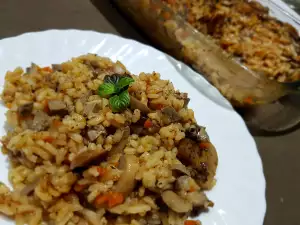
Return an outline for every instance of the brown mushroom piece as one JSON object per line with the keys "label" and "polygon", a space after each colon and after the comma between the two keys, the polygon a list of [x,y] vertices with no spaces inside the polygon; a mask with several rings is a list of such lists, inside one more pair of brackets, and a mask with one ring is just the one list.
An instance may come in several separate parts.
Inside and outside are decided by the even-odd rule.
{"label": "brown mushroom piece", "polygon": [[82,152],[75,156],[71,163],[70,167],[72,170],[79,167],[83,167],[88,165],[93,161],[99,160],[105,157],[107,152],[107,150],[102,149],[100,150],[91,150]]}
{"label": "brown mushroom piece", "polygon": [[96,113],[99,112],[100,108],[101,110],[101,106],[99,102],[93,101],[94,102],[89,102],[84,105],[83,114],[83,115],[88,116],[92,114],[92,113]]}
{"label": "brown mushroom piece", "polygon": [[122,155],[120,161],[125,161],[119,164],[123,166],[119,169],[123,169],[124,171],[121,176],[115,187],[115,191],[121,193],[123,193],[124,196],[126,196],[130,193],[131,193],[135,186],[136,180],[135,181],[135,176],[139,168],[139,162],[137,157],[133,155]]}
{"label": "brown mushroom piece", "polygon": [[22,195],[27,195],[34,191],[35,188],[38,184],[40,180],[40,177],[37,178],[32,182],[26,185],[20,192],[21,195],[24,196]]}
{"label": "brown mushroom piece", "polygon": [[191,202],[194,208],[195,207],[201,207],[208,208],[206,207],[211,206],[210,202],[204,192],[200,191],[193,191],[195,192],[190,192],[186,194],[186,196],[187,200]]}
{"label": "brown mushroom piece", "polygon": [[209,137],[205,129],[207,128],[200,126],[197,124],[193,124],[185,131],[186,137],[187,137],[195,141],[200,142],[207,142],[209,141]]}
{"label": "brown mushroom piece", "polygon": [[60,71],[58,72],[62,71],[62,65],[60,64],[52,64],[52,67],[53,71]]}
{"label": "brown mushroom piece", "polygon": [[106,134],[106,129],[101,125],[97,125],[99,126],[95,126],[88,130],[87,132],[87,136],[90,141],[94,141],[102,134]]}
{"label": "brown mushroom piece", "polygon": [[114,154],[122,153],[125,147],[128,142],[128,139],[130,135],[130,130],[129,126],[125,126],[127,127],[124,127],[122,133],[123,131],[123,134],[121,139],[119,143],[115,144],[109,152],[109,156],[116,155]]}
{"label": "brown mushroom piece", "polygon": [[192,203],[191,203],[186,200],[182,198],[174,192],[169,190],[162,192],[162,199],[167,206],[174,211],[178,213],[186,213],[191,211],[192,209]]}
{"label": "brown mushroom piece", "polygon": [[58,115],[62,117],[68,114],[68,111],[67,106],[65,102],[61,100],[50,100],[48,101],[49,115]]}
{"label": "brown mushroom piece", "polygon": [[187,138],[180,140],[178,147],[178,152],[177,157],[183,162],[191,166],[199,173],[197,174],[204,176],[204,179],[196,179],[199,184],[202,188],[209,189],[213,186],[214,176],[215,176],[218,163],[218,156],[216,150],[213,145],[209,142],[207,142],[207,146],[210,146],[206,149],[200,149],[199,143]]}
{"label": "brown mushroom piece", "polygon": [[180,122],[178,121],[182,120],[182,117],[178,114],[174,108],[170,106],[167,106],[165,107],[161,110],[162,114],[162,119],[163,123],[167,125],[173,123]]}
{"label": "brown mushroom piece", "polygon": [[151,112],[151,111],[148,107],[148,106],[144,104],[140,101],[134,97],[132,96],[130,96],[130,107],[132,110],[137,109],[139,109],[142,113],[147,114]]}
{"label": "brown mushroom piece", "polygon": [[179,164],[174,164],[171,166],[171,170],[178,172],[182,174],[184,174],[190,176],[191,176],[190,172],[186,167],[185,165],[181,164],[177,163]]}
{"label": "brown mushroom piece", "polygon": [[31,103],[33,102],[22,105],[18,107],[18,114],[23,117],[26,117],[31,115],[33,108],[33,103]]}
{"label": "brown mushroom piece", "polygon": [[34,74],[38,72],[38,68],[39,68],[35,63],[31,63],[31,66],[26,68],[26,74]]}
{"label": "brown mushroom piece", "polygon": [[29,129],[31,129],[37,131],[43,131],[48,129],[50,125],[50,121],[51,119],[45,112],[41,111],[37,111],[34,113],[34,117],[33,120],[29,120],[27,121],[31,121],[27,123]]}

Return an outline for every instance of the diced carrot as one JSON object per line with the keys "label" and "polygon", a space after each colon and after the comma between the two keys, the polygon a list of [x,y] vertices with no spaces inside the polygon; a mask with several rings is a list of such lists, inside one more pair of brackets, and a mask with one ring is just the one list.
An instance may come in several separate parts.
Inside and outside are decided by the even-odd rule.
{"label": "diced carrot", "polygon": [[124,201],[124,197],[121,193],[113,192],[114,193],[110,193],[108,201],[108,207],[111,208],[115,206],[123,203]]}
{"label": "diced carrot", "polygon": [[184,225],[199,225],[199,222],[195,220],[186,220],[184,223]]}
{"label": "diced carrot", "polygon": [[56,139],[50,136],[47,136],[43,138],[44,141],[50,143],[51,143]]}
{"label": "diced carrot", "polygon": [[62,123],[60,120],[55,119],[54,121],[53,119],[53,126],[58,128],[59,127],[63,124]]}
{"label": "diced carrot", "polygon": [[211,145],[210,142],[201,142],[199,145],[200,149],[208,149],[210,146]]}
{"label": "diced carrot", "polygon": [[47,98],[44,102],[44,112],[49,113],[48,101]]}
{"label": "diced carrot", "polygon": [[153,124],[152,123],[150,119],[147,119],[144,124],[144,127],[147,128],[151,128]]}
{"label": "diced carrot", "polygon": [[10,109],[12,108],[12,103],[7,103],[6,106],[9,110]]}
{"label": "diced carrot", "polygon": [[197,190],[193,187],[190,187],[189,192],[195,192]]}
{"label": "diced carrot", "polygon": [[160,110],[165,106],[162,104],[157,104],[156,106],[155,104],[155,109]]}
{"label": "diced carrot", "polygon": [[171,16],[170,12],[165,12],[164,11],[163,16],[165,20],[169,20],[171,17]]}
{"label": "diced carrot", "polygon": [[254,103],[253,98],[249,97],[248,97],[244,99],[244,103],[251,105],[255,104]]}
{"label": "diced carrot", "polygon": [[50,67],[44,67],[42,68],[41,69],[41,70],[47,72],[51,72],[49,73],[53,72],[52,68]]}
{"label": "diced carrot", "polygon": [[167,3],[171,4],[175,4],[175,0],[167,0]]}
{"label": "diced carrot", "polygon": [[107,169],[102,167],[98,167],[97,170],[99,174],[99,176],[103,176],[109,171]]}
{"label": "diced carrot", "polygon": [[87,185],[82,185],[77,183],[74,187],[74,190],[77,192],[81,192],[86,186]]}
{"label": "diced carrot", "polygon": [[105,195],[101,195],[97,196],[94,202],[94,204],[99,206],[105,203],[109,200],[109,195],[107,194],[103,194]]}

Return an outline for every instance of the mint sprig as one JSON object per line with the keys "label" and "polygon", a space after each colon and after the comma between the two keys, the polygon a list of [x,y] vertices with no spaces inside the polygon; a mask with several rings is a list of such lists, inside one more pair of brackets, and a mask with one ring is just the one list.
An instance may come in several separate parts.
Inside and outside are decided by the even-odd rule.
{"label": "mint sprig", "polygon": [[98,94],[102,97],[109,98],[109,103],[111,108],[113,112],[119,112],[127,108],[130,104],[130,98],[128,90],[129,85],[134,82],[134,79],[129,76],[120,75],[116,74],[112,74],[114,75],[109,75],[105,76],[103,84],[99,86],[98,90]]}

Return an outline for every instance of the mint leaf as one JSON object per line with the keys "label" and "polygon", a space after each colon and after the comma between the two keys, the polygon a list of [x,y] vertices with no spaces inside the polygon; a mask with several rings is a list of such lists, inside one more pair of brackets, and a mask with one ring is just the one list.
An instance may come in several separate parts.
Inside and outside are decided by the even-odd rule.
{"label": "mint leaf", "polygon": [[130,97],[128,91],[129,90],[124,90],[126,91],[121,92],[119,96],[117,95],[114,96],[109,99],[109,102],[113,112],[119,112],[125,109],[129,106],[130,102]]}
{"label": "mint leaf", "polygon": [[103,84],[99,86],[98,91],[98,95],[102,97],[107,97],[115,93],[116,91],[115,85],[111,83],[103,83]]}
{"label": "mint leaf", "polygon": [[130,77],[124,76],[125,77],[121,77],[117,83],[117,86],[119,90],[123,90],[122,89],[127,87],[132,83],[134,82],[134,79]]}
{"label": "mint leaf", "polygon": [[111,74],[113,75],[106,75],[104,78],[104,83],[110,83],[116,85],[118,82],[121,76],[122,75],[115,74]]}

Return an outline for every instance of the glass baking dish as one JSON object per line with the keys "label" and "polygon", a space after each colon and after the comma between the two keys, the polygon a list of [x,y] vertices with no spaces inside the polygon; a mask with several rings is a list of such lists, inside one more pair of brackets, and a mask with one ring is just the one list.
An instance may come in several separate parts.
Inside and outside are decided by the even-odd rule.
{"label": "glass baking dish", "polygon": [[[202,75],[211,83],[235,106],[242,107],[273,102],[283,96],[295,91],[298,85],[294,83],[285,84],[269,79],[265,76],[255,72],[248,68],[235,57],[225,51],[209,36],[197,30],[187,22],[187,18],[174,12],[170,7],[161,0],[114,0],[117,6],[139,26],[143,32],[147,35],[159,46],[168,53],[183,61],[191,66]],[[261,0],[260,3],[270,9],[270,14],[283,22],[287,22],[298,29],[300,24],[296,14],[288,12],[279,4],[273,1]]]}

